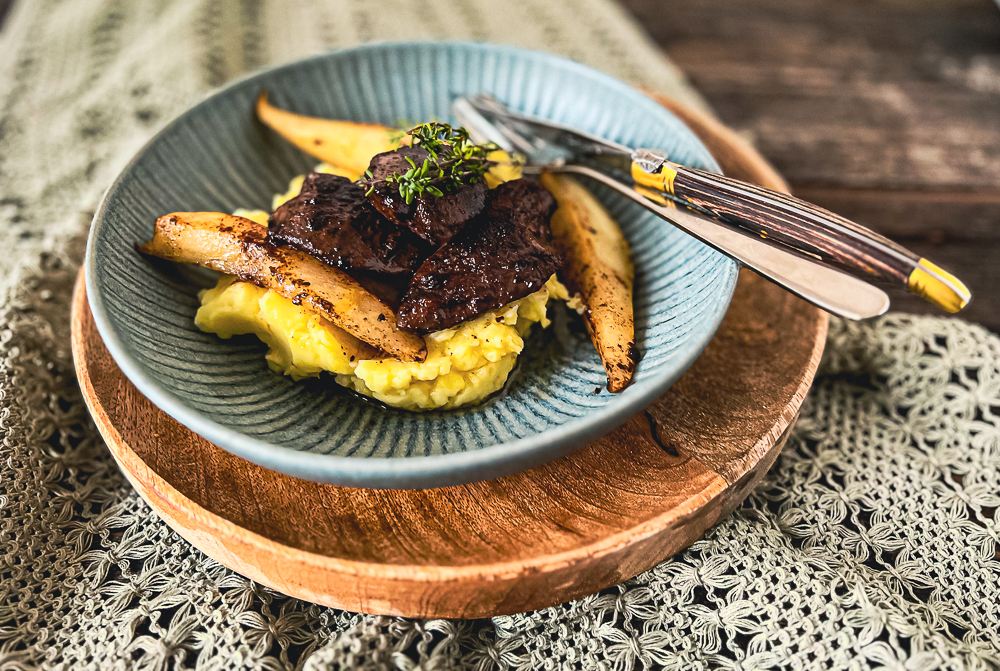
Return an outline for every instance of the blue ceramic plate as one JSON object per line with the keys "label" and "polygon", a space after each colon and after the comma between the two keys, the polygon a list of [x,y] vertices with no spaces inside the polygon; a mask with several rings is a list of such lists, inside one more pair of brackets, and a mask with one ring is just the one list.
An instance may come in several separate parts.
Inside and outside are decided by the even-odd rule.
{"label": "blue ceramic plate", "polygon": [[226,450],[271,469],[310,480],[354,486],[408,488],[443,486],[496,477],[553,459],[608,432],[656,398],[692,363],[713,335],[728,306],[737,279],[736,264],[636,206],[603,191],[596,192],[620,224],[632,246],[636,272],[635,316],[637,343],[642,355],[633,384],[623,394],[609,395],[601,362],[578,321],[558,307],[553,327],[532,330],[506,393],[473,409],[425,414],[388,410],[344,392],[330,378],[297,382],[268,371],[263,345],[250,336],[224,341],[193,326],[198,290],[215,281],[207,270],[152,262],[136,253],[133,244],[151,238],[155,217],[174,211],[231,211],[239,207],[268,209],[272,194],[285,190],[290,177],[309,171],[315,162],[254,120],[252,108],[257,91],[267,88],[275,105],[304,114],[395,125],[399,120],[449,119],[454,97],[486,91],[518,110],[568,124],[628,145],[665,149],[679,163],[717,170],[709,153],[676,117],[627,85],[581,65],[546,54],[492,45],[464,43],[398,43],[373,45],[326,54],[249,76],[218,91],[171,123],[140,152],[110,188],[96,216],[89,240],[86,277],[89,299],[100,333],[119,366],[142,393],[179,422]]}

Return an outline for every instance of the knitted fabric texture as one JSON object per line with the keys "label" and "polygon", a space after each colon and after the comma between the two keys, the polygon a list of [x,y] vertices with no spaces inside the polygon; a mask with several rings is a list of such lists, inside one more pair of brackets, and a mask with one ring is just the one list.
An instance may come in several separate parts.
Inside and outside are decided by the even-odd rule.
{"label": "knitted fabric texture", "polygon": [[69,348],[69,301],[88,223],[103,189],[156,129],[206,91],[245,70],[372,38],[463,37],[511,43],[565,53],[650,89],[698,103],[672,69],[619,9],[604,0],[339,2],[258,0],[127,2],[123,0],[20,0],[0,37],[0,287],[0,669],[256,669],[413,668],[536,669],[728,668],[987,669],[1000,667],[998,526],[993,514],[1000,502],[1000,338],[958,320],[892,315],[863,324],[832,323],[825,361],[790,441],[763,483],[739,510],[685,552],[616,588],[544,611],[478,621],[419,621],[348,614],[280,595],[227,570],[181,540],[146,506],[121,475],[91,422],[76,386]]}

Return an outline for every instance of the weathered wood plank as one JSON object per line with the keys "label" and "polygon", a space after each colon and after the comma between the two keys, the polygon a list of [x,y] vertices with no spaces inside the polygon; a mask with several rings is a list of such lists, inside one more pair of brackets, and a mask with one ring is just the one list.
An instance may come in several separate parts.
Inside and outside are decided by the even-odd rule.
{"label": "weathered wood plank", "polygon": [[704,93],[725,122],[752,134],[760,150],[791,180],[879,186],[923,185],[996,187],[1000,179],[1000,14],[990,0],[937,3],[800,0],[791,4],[782,0],[698,0],[671,4],[667,11],[656,0],[625,0],[645,26]]}
{"label": "weathered wood plank", "polygon": [[1000,20],[996,6],[987,0],[938,4],[809,0],[788,3],[780,0],[692,0],[663,10],[655,0],[625,0],[646,27],[707,97],[725,122],[751,134],[760,149],[791,180],[858,185],[995,187],[1000,181]]}
{"label": "weathered wood plank", "polygon": [[801,183],[795,185],[795,194],[808,201],[816,203],[900,241],[923,240],[938,245],[982,240],[1000,242],[1000,188],[986,189],[898,189]]}
{"label": "weathered wood plank", "polygon": [[[658,0],[623,0],[714,107],[722,120],[751,139],[789,182],[794,193],[888,235],[959,274],[970,285],[976,300],[962,316],[1000,332],[1000,296],[993,296],[1000,280],[1000,147],[1000,12],[991,0],[875,0],[689,0],[664,7]],[[893,309],[935,313],[936,309],[910,297],[898,297]]]}

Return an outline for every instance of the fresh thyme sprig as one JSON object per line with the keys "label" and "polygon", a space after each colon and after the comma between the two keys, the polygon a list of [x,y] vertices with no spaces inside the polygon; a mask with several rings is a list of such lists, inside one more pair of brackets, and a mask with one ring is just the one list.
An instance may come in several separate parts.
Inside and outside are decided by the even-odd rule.
{"label": "fresh thyme sprig", "polygon": [[405,159],[411,166],[405,173],[395,173],[382,180],[374,180],[370,171],[365,172],[364,185],[368,187],[365,195],[370,195],[376,187],[383,185],[396,185],[400,195],[408,205],[416,198],[427,194],[439,197],[462,186],[477,183],[495,162],[488,160],[489,153],[500,148],[493,143],[477,144],[472,142],[466,129],[438,122],[430,122],[413,127],[408,132],[411,138],[411,146],[419,146],[427,150],[429,156],[419,165],[409,157]]}

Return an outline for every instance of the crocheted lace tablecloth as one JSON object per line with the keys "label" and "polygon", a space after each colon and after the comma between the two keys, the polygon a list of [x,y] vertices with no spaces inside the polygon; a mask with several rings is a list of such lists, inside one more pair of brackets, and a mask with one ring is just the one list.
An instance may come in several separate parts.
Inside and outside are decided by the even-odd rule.
{"label": "crocheted lace tablecloth", "polygon": [[212,87],[253,68],[371,39],[464,37],[510,43],[563,53],[635,83],[700,105],[700,101],[635,25],[609,0],[220,0],[18,0],[0,42],[0,422],[0,669],[194,669],[471,668],[988,669],[1000,667],[1000,555],[995,513],[1000,497],[1000,338],[960,320],[892,315],[863,324],[832,323],[825,361],[789,443],[762,485],[738,511],[673,560],[605,592],[542,611],[481,621],[421,621],[360,616],[285,597],[229,571],[189,546],[152,513],[121,476],[89,418],[76,387],[69,347],[69,300],[88,224],[103,189],[156,129]]}

